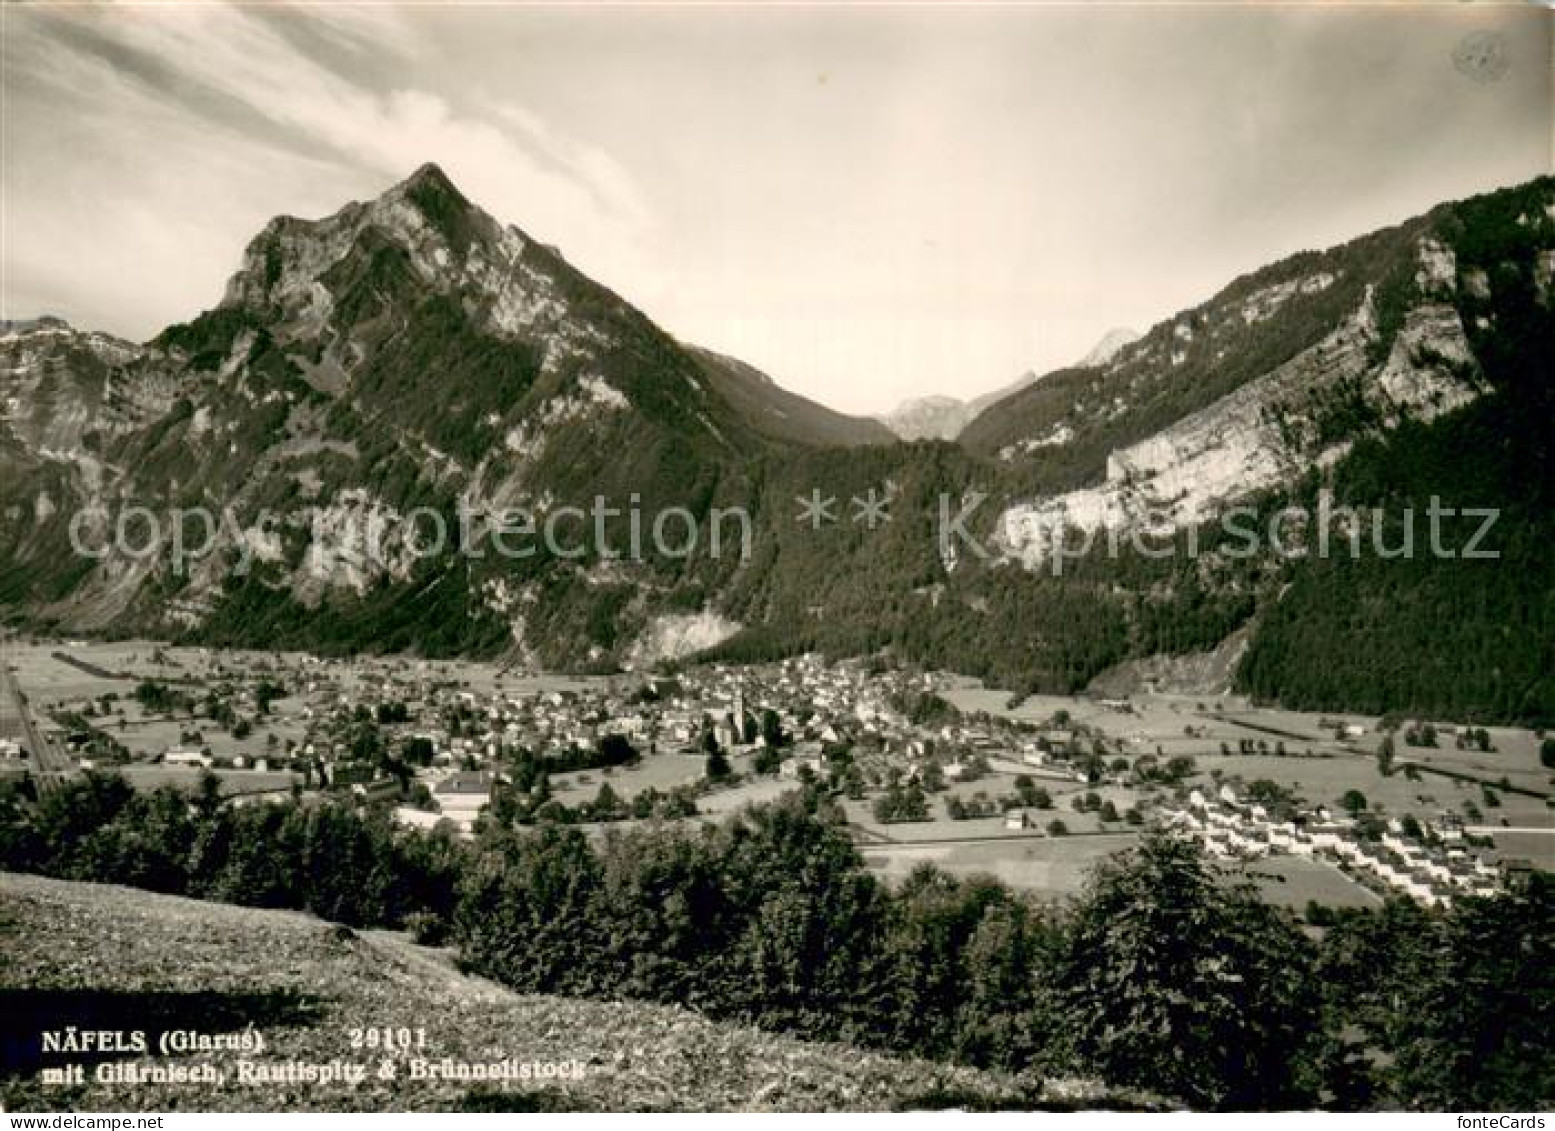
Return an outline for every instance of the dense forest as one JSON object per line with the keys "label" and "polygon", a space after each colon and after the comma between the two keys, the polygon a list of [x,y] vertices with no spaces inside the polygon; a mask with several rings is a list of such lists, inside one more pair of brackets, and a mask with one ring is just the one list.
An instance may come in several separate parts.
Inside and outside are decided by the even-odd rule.
{"label": "dense forest", "polygon": [[866,869],[829,799],[816,789],[744,811],[716,826],[643,825],[596,840],[574,827],[506,828],[484,821],[474,842],[395,826],[385,814],[312,801],[228,807],[211,783],[193,798],[170,789],[137,794],[121,778],[93,773],[32,803],[15,796],[0,801],[0,867],[256,906],[297,908],[349,925],[405,927],[420,941],[455,945],[465,966],[524,991],[673,1003],[815,1039],[839,1040],[1024,1073],[1036,1078],[1079,1074],[1195,1109],[1544,1109],[1555,1101],[1555,885],[1539,873],[1523,889],[1433,912],[1399,901],[1376,911],[1329,912],[1306,923],[1221,880],[1191,844],[1155,834],[1104,864],[1071,906],[1043,905],[988,878],[956,879],[924,866],[899,886],[885,886]]}
{"label": "dense forest", "polygon": [[[1486,394],[1466,408],[1424,425],[1406,421],[1392,430],[1362,434],[1328,481],[1338,506],[1381,509],[1386,515],[1384,545],[1403,546],[1406,515],[1413,514],[1415,554],[1384,557],[1374,551],[1298,563],[1288,574],[1289,588],[1268,604],[1239,677],[1247,691],[1297,707],[1402,710],[1470,720],[1516,720],[1543,727],[1555,723],[1555,561],[1547,550],[1555,536],[1555,303],[1548,274],[1550,252],[1529,239],[1525,222],[1546,200],[1540,183],[1457,204],[1441,221],[1442,233],[1455,251],[1460,272],[1481,271],[1489,289],[1463,288],[1455,297],[1479,368],[1473,377]],[[1480,513],[1443,520],[1442,544],[1455,556],[1438,556],[1428,549],[1427,513],[1434,498],[1444,507]],[[1477,550],[1497,557],[1468,559],[1463,554],[1490,511],[1496,515]],[[1319,484],[1314,477],[1297,499],[1313,506]]]}

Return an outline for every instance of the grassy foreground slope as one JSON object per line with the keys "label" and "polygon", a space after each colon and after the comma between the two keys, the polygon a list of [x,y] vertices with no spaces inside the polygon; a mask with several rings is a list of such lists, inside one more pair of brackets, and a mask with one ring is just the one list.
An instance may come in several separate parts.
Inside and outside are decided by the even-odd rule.
{"label": "grassy foreground slope", "polygon": [[[786,1038],[674,1008],[521,995],[456,970],[449,956],[389,932],[351,932],[302,914],[201,902],[122,888],[0,873],[0,1097],[6,1110],[863,1110],[942,1105],[1004,1106],[1065,1103],[1059,1096],[1023,1096],[1014,1081],[996,1074]],[[240,1033],[250,1022],[267,1042],[262,1053],[199,1052],[171,1060],[130,1054],[49,1058],[87,1062],[85,1086],[43,1086],[37,1072],[40,1028],[144,1029],[154,1046],[160,1031],[190,1028],[207,1034]],[[582,1062],[583,1078],[510,1085],[408,1080],[403,1064],[416,1054],[431,1060]],[[363,1084],[238,1086],[236,1063],[241,1058],[267,1062],[357,1060],[370,1066]],[[228,1073],[223,1088],[196,1083],[125,1086],[92,1081],[95,1063],[110,1059],[165,1063],[209,1061]],[[394,1054],[401,1068],[392,1082],[374,1075],[385,1054],[351,1050],[350,1029],[370,1025],[426,1028],[428,1052]]]}

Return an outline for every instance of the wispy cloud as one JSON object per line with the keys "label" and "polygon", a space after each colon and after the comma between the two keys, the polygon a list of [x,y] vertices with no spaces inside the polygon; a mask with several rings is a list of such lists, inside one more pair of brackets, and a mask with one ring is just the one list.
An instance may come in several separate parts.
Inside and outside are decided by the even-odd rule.
{"label": "wispy cloud", "polygon": [[[1424,5],[1404,16],[1368,5],[1030,6],[583,6],[320,3],[23,5],[0,2],[4,71],[0,294],[6,317],[49,312],[138,337],[213,303],[247,239],[276,213],[316,217],[381,191],[428,159],[438,161],[475,202],[549,243],[677,334],[755,363],[789,385],[849,411],[882,410],[901,397],[939,391],[973,395],[1080,356],[1116,324],[1143,329],[1246,271],[1303,247],[1324,246],[1457,197],[1549,171],[1549,16],[1507,5]],[[1494,82],[1473,81],[1453,65],[1453,50],[1466,34],[1501,35],[1510,68]]]}
{"label": "wispy cloud", "polygon": [[234,265],[244,235],[277,210],[316,212],[382,189],[428,159],[438,161],[472,196],[501,210],[504,202],[522,202],[522,218],[539,233],[575,235],[578,256],[608,248],[614,256],[639,244],[647,220],[640,195],[627,172],[604,152],[560,133],[532,111],[513,103],[458,109],[443,94],[400,79],[418,72],[423,48],[414,32],[392,9],[331,6],[303,10],[192,4],[189,8],[37,8],[12,12],[4,45],[9,129],[5,179],[12,230],[6,251],[6,313],[20,313],[24,302],[46,302],[73,272],[145,263],[133,286],[105,287],[79,316],[142,335],[152,331],[169,289],[197,309],[219,293],[220,275]]}

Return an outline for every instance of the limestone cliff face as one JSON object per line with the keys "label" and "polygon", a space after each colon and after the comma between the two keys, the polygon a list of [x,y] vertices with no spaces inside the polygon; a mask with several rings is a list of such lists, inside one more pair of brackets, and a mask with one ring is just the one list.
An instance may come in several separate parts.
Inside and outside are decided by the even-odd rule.
{"label": "limestone cliff face", "polygon": [[681,660],[721,643],[736,634],[742,626],[736,622],[710,612],[693,614],[668,614],[659,616],[649,623],[630,649],[628,660],[632,667],[645,668],[664,660]]}
{"label": "limestone cliff face", "polygon": [[[1036,498],[1010,507],[1001,515],[996,533],[1004,554],[1031,567],[1042,564],[1065,529],[1093,533],[1101,529],[1167,531],[1210,519],[1238,500],[1334,462],[1347,451],[1352,437],[1335,433],[1328,416],[1335,401],[1352,395],[1383,428],[1408,417],[1424,421],[1467,404],[1479,394],[1476,363],[1459,312],[1450,301],[1460,283],[1451,251],[1436,240],[1424,239],[1417,244],[1416,303],[1405,312],[1381,362],[1376,357],[1381,338],[1372,287],[1366,288],[1362,302],[1328,334],[1290,359],[1143,440],[1111,451],[1105,458],[1105,479],[1098,485]],[[1291,296],[1325,290],[1335,279],[1327,272],[1262,288],[1241,302],[1239,314],[1246,323],[1271,318]],[[1187,342],[1194,336],[1189,321],[1175,322],[1170,341]],[[1175,350],[1165,358],[1168,366],[1182,362]]]}
{"label": "limestone cliff face", "polygon": [[[69,575],[79,564],[69,560],[74,550],[63,533],[66,524],[79,517],[80,540],[94,548],[105,543],[109,527],[105,513],[120,491],[126,471],[113,450],[122,439],[166,416],[187,385],[160,353],[98,332],[77,330],[58,318],[7,324],[0,336],[0,558],[10,570]],[[89,626],[105,625],[124,612],[151,569],[129,555],[109,553],[96,565],[93,595],[73,604]]]}
{"label": "limestone cliff face", "polygon": [[953,440],[971,417],[972,411],[967,403],[950,396],[928,396],[905,401],[881,419],[892,432],[903,440],[912,441],[927,439]]}
{"label": "limestone cliff face", "polygon": [[[420,292],[455,297],[479,328],[491,334],[538,344],[543,373],[557,372],[569,361],[587,366],[629,334],[646,330],[646,320],[620,300],[599,302],[596,295],[578,296],[579,280],[554,249],[543,246],[471,205],[435,166],[428,165],[372,202],[351,204],[318,222],[278,216],[247,246],[241,266],[228,283],[222,307],[264,312],[268,331],[281,343],[311,343],[326,335],[330,339],[320,360],[294,356],[306,373],[337,392],[340,380],[351,376],[380,331],[393,332],[397,311],[382,287],[403,286],[406,276],[386,271],[383,280],[372,276],[373,268],[383,263],[404,268]],[[588,318],[579,317],[579,297],[597,304]],[[368,282],[368,296],[346,294],[362,281]]]}
{"label": "limestone cliff face", "polygon": [[166,410],[174,386],[161,381],[135,382],[127,380],[127,367],[142,358],[142,348],[102,333],[78,331],[60,319],[46,318],[10,327],[0,338],[0,419],[13,441],[37,455],[83,455],[86,433],[96,430],[127,430]]}
{"label": "limestone cliff face", "polygon": [[1425,421],[1468,404],[1479,393],[1474,377],[1477,366],[1460,314],[1450,304],[1436,303],[1410,310],[1370,393],[1389,424],[1409,415]]}

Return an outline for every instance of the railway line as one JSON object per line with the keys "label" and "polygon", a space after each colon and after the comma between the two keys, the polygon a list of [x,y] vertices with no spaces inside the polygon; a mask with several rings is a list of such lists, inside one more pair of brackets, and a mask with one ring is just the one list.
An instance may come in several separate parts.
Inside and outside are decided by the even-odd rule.
{"label": "railway line", "polygon": [[73,762],[45,739],[32,716],[30,706],[0,641],[0,721],[0,728],[13,733],[26,750],[31,764],[32,774],[40,794],[56,788],[78,772]]}

